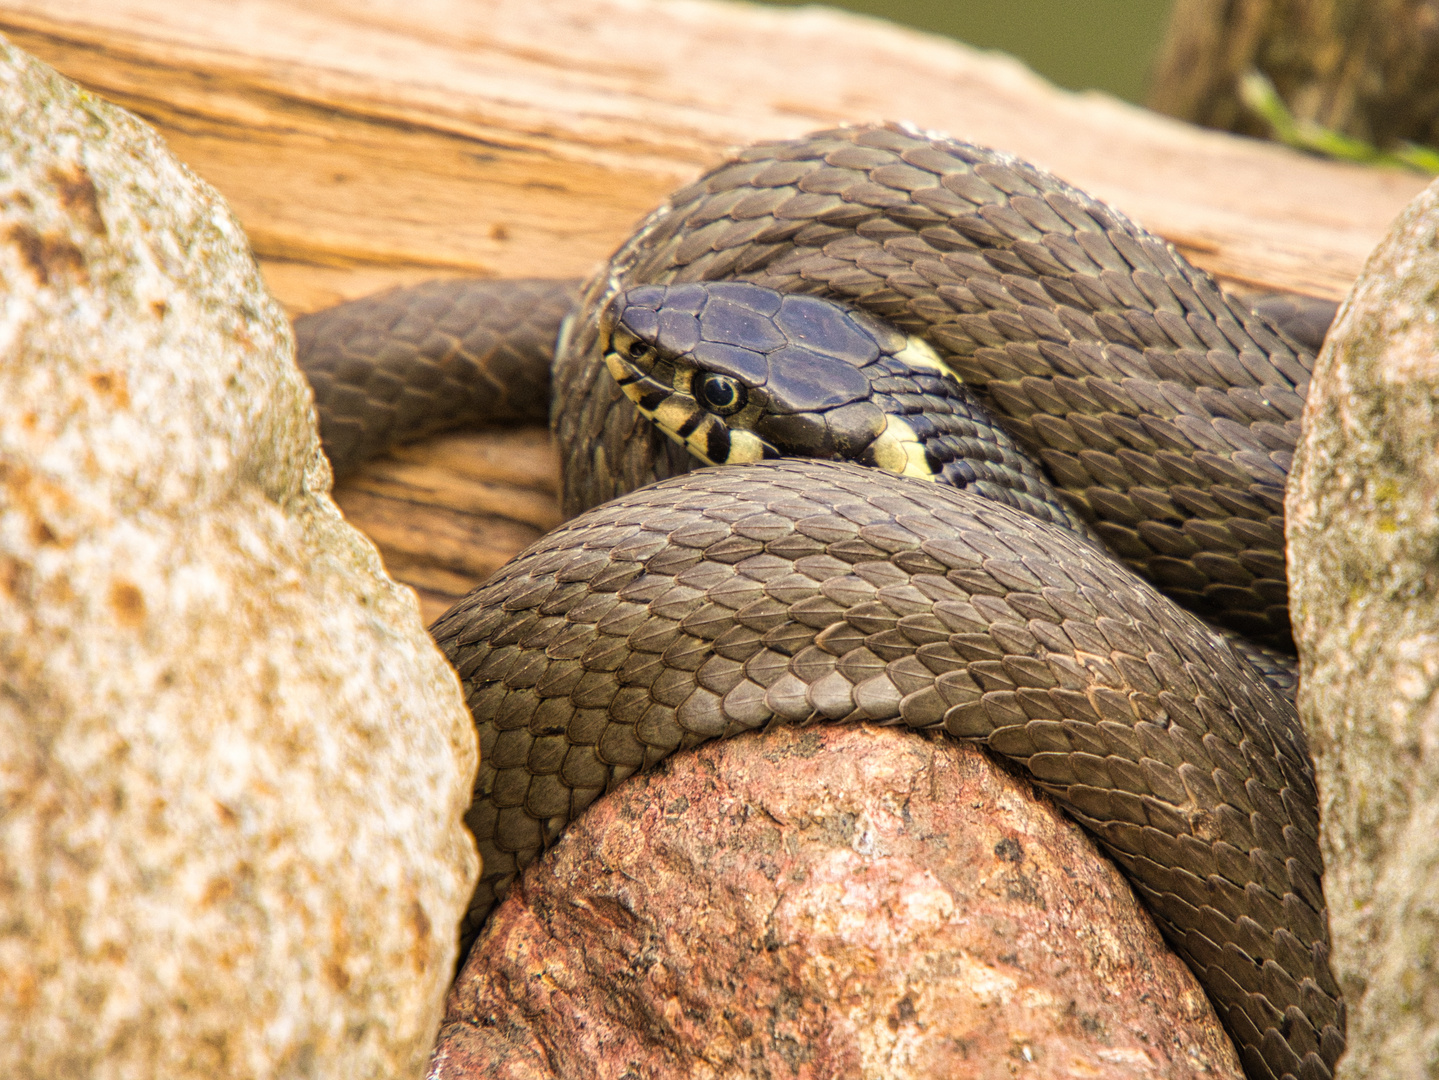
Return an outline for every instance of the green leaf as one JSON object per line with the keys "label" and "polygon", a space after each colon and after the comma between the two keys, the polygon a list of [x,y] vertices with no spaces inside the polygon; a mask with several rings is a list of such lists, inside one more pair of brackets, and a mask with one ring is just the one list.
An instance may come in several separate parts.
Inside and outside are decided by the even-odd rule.
{"label": "green leaf", "polygon": [[1394,152],[1383,150],[1367,142],[1325,127],[1311,120],[1296,119],[1282,99],[1272,81],[1261,72],[1251,69],[1240,79],[1239,96],[1244,104],[1268,123],[1276,140],[1292,147],[1335,159],[1374,165],[1404,168],[1439,176],[1439,150],[1408,142],[1402,143]]}

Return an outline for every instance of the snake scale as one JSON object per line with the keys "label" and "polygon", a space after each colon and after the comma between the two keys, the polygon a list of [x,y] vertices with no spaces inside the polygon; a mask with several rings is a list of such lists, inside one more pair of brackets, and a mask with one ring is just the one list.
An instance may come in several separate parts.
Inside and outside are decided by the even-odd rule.
{"label": "snake scale", "polygon": [[[438,620],[431,631],[459,673],[481,736],[482,763],[469,816],[486,864],[468,931],[577,813],[614,784],[685,746],[774,723],[859,720],[946,731],[1017,765],[1096,837],[1121,867],[1213,1001],[1252,1078],[1328,1078],[1343,1048],[1344,1007],[1331,972],[1312,764],[1293,706],[1282,512],[1312,353],[1115,210],[1014,157],[898,125],[866,125],[749,147],[670,197],[581,291],[573,283],[443,283],[300,320],[297,331],[337,473],[393,441],[479,418],[534,416],[558,319],[569,311],[554,354],[551,422],[562,451],[565,525],[532,546]],[[1109,546],[964,489],[841,462],[786,460],[703,468],[635,408],[604,362],[617,310],[638,286],[728,280],[833,300],[926,341],[1056,486],[1058,499]],[[476,315],[526,328],[501,340]],[[1235,648],[1236,630],[1269,648]]]}

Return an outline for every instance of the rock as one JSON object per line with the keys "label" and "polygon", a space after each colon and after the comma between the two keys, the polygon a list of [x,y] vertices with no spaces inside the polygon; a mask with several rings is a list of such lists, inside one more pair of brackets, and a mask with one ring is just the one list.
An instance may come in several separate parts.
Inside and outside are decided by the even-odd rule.
{"label": "rock", "polygon": [[628,782],[590,808],[497,910],[451,996],[430,1076],[435,1080],[611,1076],[652,1077],[1122,1077],[1241,1076],[1237,1058],[1196,981],[1166,946],[1119,873],[1060,811],[974,748],[889,728],[782,728],[711,743]]}
{"label": "rock", "polygon": [[1301,660],[1300,712],[1310,733],[1321,800],[1321,835],[1334,950],[1332,964],[1348,1002],[1350,1047],[1336,1074],[1341,1078],[1439,1077],[1439,714],[1439,413],[1439,248],[1439,184],[1411,203],[1367,262],[1316,364],[1287,501],[1290,579]]}
{"label": "rock", "polygon": [[242,231],[221,199],[173,158],[155,133],[0,41],[0,567],[0,1076],[24,1078],[406,1077],[423,1069],[454,963],[456,926],[478,871],[474,845],[461,825],[477,753],[457,682],[424,632],[413,595],[387,579],[371,546],[344,523],[328,496],[329,480],[285,317],[264,289]]}

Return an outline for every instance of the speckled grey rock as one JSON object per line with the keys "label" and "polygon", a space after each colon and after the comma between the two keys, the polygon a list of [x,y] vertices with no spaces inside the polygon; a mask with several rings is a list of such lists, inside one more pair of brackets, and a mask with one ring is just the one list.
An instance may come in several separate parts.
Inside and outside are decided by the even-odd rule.
{"label": "speckled grey rock", "polygon": [[242,232],[220,197],[175,161],[155,133],[0,42],[0,464],[0,1076],[11,1078],[409,1077],[422,1072],[455,958],[455,927],[474,883],[478,858],[461,822],[476,761],[475,737],[456,682],[422,627],[413,595],[386,579],[374,551],[337,513],[286,320],[264,289]]}
{"label": "speckled grey rock", "polygon": [[1325,881],[1334,943],[1334,967],[1349,1004],[1349,1049],[1337,1075],[1351,1079],[1439,1077],[1439,321],[1439,186],[1431,186],[1403,213],[1365,267],[1316,365],[1287,502],[1290,580],[1302,659],[1300,709],[1310,732],[1320,788]]}

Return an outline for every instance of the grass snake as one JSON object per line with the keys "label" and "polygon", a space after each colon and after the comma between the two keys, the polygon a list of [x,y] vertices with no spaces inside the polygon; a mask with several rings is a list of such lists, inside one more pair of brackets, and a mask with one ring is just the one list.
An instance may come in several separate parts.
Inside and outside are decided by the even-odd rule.
{"label": "grass snake", "polygon": [[565,524],[522,553],[437,621],[431,632],[459,673],[480,733],[482,760],[469,820],[485,860],[468,934],[519,873],[596,796],[682,747],[775,723],[860,720],[947,731],[1017,765],[1088,830],[1114,858],[1211,998],[1251,1077],[1328,1078],[1343,1047],[1344,1007],[1330,968],[1312,763],[1293,707],[1283,525],[1284,488],[1317,337],[1332,310],[1276,299],[1268,310],[1296,336],[1230,296],[1167,244],[1082,192],[1013,157],[899,125],[866,125],[748,147],[669,198],[588,282],[440,282],[298,320],[302,362],[315,388],[325,444],[339,474],[391,443],[471,421],[549,417],[562,453]]}

